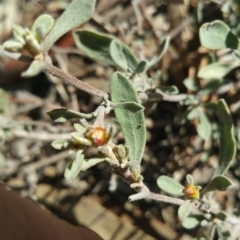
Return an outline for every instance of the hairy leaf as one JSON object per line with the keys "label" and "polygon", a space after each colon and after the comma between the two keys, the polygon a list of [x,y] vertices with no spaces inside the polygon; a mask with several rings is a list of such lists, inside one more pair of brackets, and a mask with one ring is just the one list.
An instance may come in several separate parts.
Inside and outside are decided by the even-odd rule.
{"label": "hairy leaf", "polygon": [[142,60],[144,61],[140,61],[137,66],[135,70],[134,71],[136,74],[145,72],[147,70],[148,62],[149,61]]}
{"label": "hairy leaf", "polygon": [[220,99],[217,106],[220,125],[220,137],[219,156],[219,160],[218,165],[213,176],[213,178],[217,176],[222,175],[227,171],[230,165],[231,161],[235,156],[236,149],[236,145],[233,132],[233,125],[231,116],[230,111],[227,105],[223,99]]}
{"label": "hairy leaf", "polygon": [[182,196],[184,195],[183,192],[184,187],[179,183],[177,182],[173,179],[167,176],[161,176],[157,179],[157,183],[158,187],[167,193],[174,196]]}
{"label": "hairy leaf", "polygon": [[117,65],[121,68],[126,71],[128,68],[128,64],[125,56],[123,52],[123,48],[121,44],[117,41],[116,40],[112,40],[110,44],[110,55],[115,63]]}
{"label": "hairy leaf", "polygon": [[195,80],[191,78],[187,78],[183,80],[183,83],[187,89],[194,91],[196,91],[200,88],[199,87]]}
{"label": "hairy leaf", "polygon": [[189,214],[191,210],[191,202],[190,200],[186,200],[178,209],[178,216],[181,222],[182,221],[189,215]]}
{"label": "hairy leaf", "polygon": [[240,49],[240,45],[239,40],[231,31],[229,27],[223,22],[219,20],[217,20],[211,23],[206,23],[202,25],[199,31],[200,41],[203,46],[210,49],[222,49],[227,48],[236,49]]}
{"label": "hairy leaf", "polygon": [[236,63],[217,62],[215,62],[208,65],[207,65],[199,70],[197,76],[200,78],[207,79],[205,80],[214,79],[221,79],[231,71],[239,65],[235,62]]}
{"label": "hairy leaf", "polygon": [[51,16],[47,14],[42,14],[44,15],[41,15],[35,20],[33,25],[31,29],[31,31],[38,41],[39,42],[41,42],[44,37],[48,34],[54,25],[54,20]]}
{"label": "hairy leaf", "polygon": [[[126,144],[130,149],[129,157],[131,162],[132,161],[140,162],[142,158],[145,146],[146,138],[146,131],[145,120],[143,110],[134,113],[127,110],[126,109],[114,108],[114,111],[121,127],[125,138]],[[111,98],[113,103],[135,102],[140,105],[140,102],[137,93],[132,84],[123,74],[117,72],[114,73],[111,81],[110,90]]]}
{"label": "hairy leaf", "polygon": [[[73,36],[76,44],[78,48],[82,50],[86,55],[95,60],[101,61],[106,63],[112,65],[118,66],[126,70],[126,64],[130,69],[135,70],[138,65],[138,62],[136,58],[127,46],[118,40],[111,36],[96,32],[87,30],[79,30],[74,32]],[[119,64],[118,59],[119,55],[121,58]],[[112,49],[110,47],[113,40]],[[111,57],[116,54],[118,56]]]}
{"label": "hairy leaf", "polygon": [[61,150],[69,148],[71,144],[69,141],[60,139],[58,140],[56,140],[51,143],[52,147],[58,150]]}
{"label": "hairy leaf", "polygon": [[83,162],[83,164],[81,170],[84,171],[92,167],[93,166],[94,166],[99,163],[108,160],[105,158],[93,158],[89,159],[85,159]]}
{"label": "hairy leaf", "polygon": [[208,118],[205,113],[200,110],[198,111],[199,121],[199,122],[197,126],[197,130],[198,134],[202,139],[207,140],[211,135],[212,130],[211,128],[211,124]]}
{"label": "hairy leaf", "polygon": [[183,220],[182,225],[184,228],[188,229],[192,229],[198,226],[199,225],[201,220],[197,217],[191,216],[192,217],[187,217]]}
{"label": "hairy leaf", "polygon": [[56,41],[62,36],[69,31],[81,25],[86,22],[92,17],[94,10],[96,2],[96,0],[73,0],[68,6],[67,8],[59,18],[56,22],[54,26],[44,40],[43,45],[43,49],[45,52],[49,50]]}
{"label": "hairy leaf", "polygon": [[53,121],[58,122],[64,122],[71,119],[78,118],[87,118],[85,119],[91,118],[87,115],[89,114],[86,114],[75,111],[65,108],[57,108],[59,109],[54,109],[47,112],[47,113]]}
{"label": "hairy leaf", "polygon": [[34,60],[28,68],[27,70],[21,73],[21,76],[25,78],[29,78],[37,75],[41,73],[46,67],[46,63],[41,61],[35,60]]}
{"label": "hairy leaf", "polygon": [[64,176],[70,183],[77,175],[78,175],[82,168],[84,159],[84,154],[83,156],[82,151],[78,151],[76,155],[76,157],[68,166],[65,171]]}
{"label": "hairy leaf", "polygon": [[232,181],[228,178],[224,176],[220,175],[218,176],[217,176],[212,179],[211,180],[204,189],[203,189],[201,194],[203,195],[204,194],[207,192],[218,190],[219,191],[225,191],[232,187],[233,185]]}
{"label": "hairy leaf", "polygon": [[174,86],[158,86],[157,88],[161,90],[163,92],[170,95],[178,94],[179,92],[179,91],[177,87],[173,85]]}
{"label": "hairy leaf", "polygon": [[168,48],[170,41],[170,37],[168,37],[161,43],[160,48],[161,52],[159,56],[157,57],[152,58],[150,62],[148,64],[147,69],[149,69],[161,60],[163,56],[166,52]]}

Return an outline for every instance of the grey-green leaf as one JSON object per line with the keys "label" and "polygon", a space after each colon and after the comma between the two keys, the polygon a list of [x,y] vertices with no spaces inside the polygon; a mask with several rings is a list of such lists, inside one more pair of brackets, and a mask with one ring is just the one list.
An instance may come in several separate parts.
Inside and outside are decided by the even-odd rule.
{"label": "grey-green leaf", "polygon": [[187,201],[183,201],[185,202],[181,205],[180,206],[178,210],[178,216],[181,222],[182,221],[189,215],[189,214],[191,210],[191,201],[189,200],[185,200]]}
{"label": "grey-green leaf", "polygon": [[213,80],[212,80],[206,83],[206,84],[200,92],[199,90],[199,97],[208,95],[214,92],[222,85],[222,81],[218,80],[220,79],[215,79]]}
{"label": "grey-green leaf", "polygon": [[220,125],[220,136],[219,157],[219,161],[216,169],[214,173],[213,178],[217,176],[222,175],[227,171],[230,165],[231,161],[235,156],[236,148],[236,143],[234,138],[233,129],[233,125],[231,116],[230,111],[225,101],[226,100],[220,99],[217,106]]}
{"label": "grey-green leaf", "polygon": [[47,14],[44,14],[40,16],[34,21],[33,27],[32,25],[31,31],[38,41],[39,42],[41,42],[45,36],[49,33],[52,28],[53,28],[55,20],[54,22],[54,20],[51,16]]}
{"label": "grey-green leaf", "polygon": [[228,217],[228,216],[225,212],[221,211],[219,212],[214,216],[217,218],[222,221],[225,221]]}
{"label": "grey-green leaf", "polygon": [[219,20],[217,20],[211,23],[206,23],[202,25],[199,31],[200,41],[203,46],[210,49],[222,49],[227,48],[236,49],[240,49],[240,45],[239,40],[231,31],[229,27],[223,22]]}
{"label": "grey-green leaf", "polygon": [[71,119],[84,117],[85,118],[87,114],[85,114],[75,111],[65,108],[57,108],[59,109],[54,109],[47,112],[47,113],[53,121],[58,122],[64,122]]}
{"label": "grey-green leaf", "polygon": [[23,43],[16,40],[9,40],[3,43],[3,48],[6,50],[13,51],[17,51],[23,48],[24,46],[24,44]]}
{"label": "grey-green leaf", "polygon": [[108,160],[105,158],[92,158],[90,159],[85,159],[83,162],[82,169],[80,170],[84,171],[99,163]]}
{"label": "grey-green leaf", "polygon": [[206,80],[213,79],[221,79],[231,71],[238,66],[238,63],[233,63],[215,62],[208,65],[207,65],[199,70],[197,76]]}
{"label": "grey-green leaf", "polygon": [[[140,163],[142,158],[145,147],[146,139],[146,131],[145,120],[143,110],[133,113],[125,109],[115,108],[113,109],[121,127],[123,132],[126,144],[130,149],[129,157],[130,161],[136,161]],[[110,93],[113,104],[114,103],[135,102],[140,105],[140,101],[138,97],[137,93],[132,84],[123,74],[117,72],[113,74],[110,86]]]}
{"label": "grey-green leaf", "polygon": [[110,44],[110,55],[115,63],[115,64],[121,68],[126,71],[128,68],[127,60],[126,59],[124,53],[123,55],[123,50],[122,46],[118,41],[114,40],[112,40]]}
{"label": "grey-green leaf", "polygon": [[178,196],[180,197],[184,195],[183,192],[184,186],[177,182],[173,179],[167,176],[161,176],[157,179],[157,183],[158,187],[167,193],[174,196]]}
{"label": "grey-green leaf", "polygon": [[198,134],[202,139],[206,140],[211,136],[212,128],[211,130],[211,125],[209,120],[205,113],[201,111],[198,111],[199,121],[198,125],[197,126],[197,130]]}
{"label": "grey-green leaf", "polygon": [[160,48],[161,52],[159,56],[157,57],[152,58],[150,62],[148,64],[147,69],[149,69],[153,66],[160,61],[166,52],[168,48],[170,41],[170,37],[168,37],[161,43]]}
{"label": "grey-green leaf", "polygon": [[82,168],[84,160],[84,154],[83,156],[82,151],[78,151],[76,155],[76,157],[68,166],[65,171],[64,176],[70,183],[77,175],[78,175]]}
{"label": "grey-green leaf", "polygon": [[21,73],[21,76],[25,78],[29,78],[37,75],[41,73],[46,67],[46,63],[41,61],[35,60],[34,60],[28,68],[27,70]]}
{"label": "grey-green leaf", "polygon": [[59,18],[56,22],[54,26],[44,40],[43,45],[43,49],[45,52],[49,50],[56,41],[62,36],[69,31],[77,27],[78,27],[89,20],[92,16],[95,8],[96,0],[73,0],[68,6],[67,8]]}
{"label": "grey-green leaf", "polygon": [[115,65],[115,63],[112,58],[110,54],[110,45],[113,38],[107,35],[102,34],[95,32],[87,30],[78,30],[73,33],[73,35],[75,43],[79,49],[83,51],[86,55],[95,60],[101,61],[111,65]]}
{"label": "grey-green leaf", "polygon": [[225,191],[232,187],[233,185],[232,181],[228,178],[224,176],[220,175],[215,177],[214,177],[207,185],[202,191],[201,193],[202,195],[206,193],[207,192],[218,190],[219,191]]}
{"label": "grey-green leaf", "polygon": [[[73,33],[75,43],[79,49],[83,51],[86,55],[95,60],[101,61],[111,65],[119,66],[125,68],[126,68],[126,62],[128,67],[134,71],[138,65],[138,62],[136,58],[127,46],[118,40],[110,36],[100,33],[87,30],[78,30]],[[121,64],[118,63],[117,57],[112,58],[111,53],[113,56],[115,51],[117,47],[119,51],[121,47],[120,53],[118,50],[117,54],[121,56]],[[110,51],[110,46],[113,40],[114,42],[112,46],[112,54]]]}
{"label": "grey-green leaf", "polygon": [[147,69],[148,63],[150,62],[143,60],[139,62],[135,70],[134,69],[134,73],[136,73],[136,74],[145,72]]}
{"label": "grey-green leaf", "polygon": [[178,88],[176,86],[172,85],[173,86],[158,86],[157,88],[161,90],[163,92],[170,95],[178,94],[179,92]]}
{"label": "grey-green leaf", "polygon": [[85,129],[81,124],[75,123],[74,122],[74,126],[75,130],[81,134],[82,134],[86,131],[86,127]]}
{"label": "grey-green leaf", "polygon": [[194,185],[194,180],[192,176],[193,175],[187,174],[186,179],[187,183],[193,185]]}
{"label": "grey-green leaf", "polygon": [[69,148],[71,145],[71,143],[69,141],[60,139],[58,140],[56,140],[51,143],[52,147],[58,150],[61,150]]}
{"label": "grey-green leaf", "polygon": [[183,227],[187,229],[192,229],[196,227],[200,224],[201,221],[196,217],[187,217],[183,220],[182,225]]}
{"label": "grey-green leaf", "polygon": [[193,120],[197,118],[199,116],[199,112],[196,108],[192,108],[194,109],[191,109],[191,112],[190,110],[187,116],[188,121],[189,120]]}
{"label": "grey-green leaf", "polygon": [[217,111],[217,102],[207,102],[203,104],[203,107],[207,109],[207,110],[216,111]]}
{"label": "grey-green leaf", "polygon": [[221,226],[218,222],[217,227],[217,233],[219,238],[224,240],[225,239],[230,239],[228,238],[232,235],[231,234],[228,230],[224,230],[222,226],[222,224]]}
{"label": "grey-green leaf", "polygon": [[127,110],[133,113],[135,113],[141,110],[144,110],[144,108],[141,104],[131,101],[131,102],[115,103],[111,103],[111,107],[116,108],[126,109]]}
{"label": "grey-green leaf", "polygon": [[194,91],[196,91],[200,88],[199,87],[195,80],[191,78],[187,78],[183,80],[183,83],[187,89]]}

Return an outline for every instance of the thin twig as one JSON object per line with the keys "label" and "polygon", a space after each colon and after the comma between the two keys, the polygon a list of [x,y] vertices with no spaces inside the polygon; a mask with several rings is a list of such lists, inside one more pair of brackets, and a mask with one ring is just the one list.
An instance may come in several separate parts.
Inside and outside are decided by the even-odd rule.
{"label": "thin twig", "polygon": [[[45,63],[47,68],[43,71],[57,77],[63,80],[67,83],[72,85],[79,89],[84,91],[88,93],[93,96],[97,96],[103,98],[108,99],[108,94],[104,91],[98,89],[66,73],[60,69],[52,65],[50,59],[46,57]],[[0,56],[8,57],[15,60],[31,62],[33,59],[27,56],[24,56],[19,53],[15,53],[7,51],[3,49],[2,45],[0,45]]]}
{"label": "thin twig", "polygon": [[[164,195],[151,192],[149,190],[147,186],[143,184],[141,188],[136,188],[135,190],[139,192],[130,196],[129,197],[129,201],[134,201],[144,199],[151,199],[157,201],[163,202],[176,205],[180,205],[184,203],[184,200],[177,198],[171,197]],[[208,208],[204,207],[206,206],[200,202],[193,202],[192,207],[200,210],[206,212],[216,215],[220,213],[222,211],[214,207]],[[228,216],[224,221],[232,225],[239,225],[240,223],[239,219],[238,219],[235,217]]]}
{"label": "thin twig", "polygon": [[69,133],[65,134],[57,134],[45,132],[29,132],[24,130],[18,129],[13,129],[11,133],[16,137],[18,137],[30,139],[44,141],[51,141],[49,142],[59,139],[65,140],[69,140],[71,139],[71,135]]}
{"label": "thin twig", "polygon": [[43,71],[49,73],[65,81],[65,82],[74,86],[77,88],[86,92],[93,96],[97,96],[99,97],[108,99],[108,94],[104,91],[98,89],[68,74],[64,72],[60,69],[54,66],[50,63],[46,61],[46,69]]}

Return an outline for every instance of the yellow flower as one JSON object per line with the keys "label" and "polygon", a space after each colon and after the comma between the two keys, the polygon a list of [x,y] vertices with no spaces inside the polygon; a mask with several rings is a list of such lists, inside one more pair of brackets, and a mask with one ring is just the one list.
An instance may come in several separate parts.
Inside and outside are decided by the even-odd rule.
{"label": "yellow flower", "polygon": [[200,187],[190,184],[188,184],[184,187],[183,192],[184,194],[187,199],[198,199],[199,197],[199,191]]}

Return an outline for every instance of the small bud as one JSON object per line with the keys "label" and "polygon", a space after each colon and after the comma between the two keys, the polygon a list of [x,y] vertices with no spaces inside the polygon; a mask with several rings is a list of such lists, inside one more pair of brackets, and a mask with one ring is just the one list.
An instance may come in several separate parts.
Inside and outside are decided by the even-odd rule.
{"label": "small bud", "polygon": [[100,146],[104,145],[107,141],[108,139],[108,135],[105,129],[101,127],[91,127],[90,129],[89,127],[85,133],[85,137],[91,141],[94,146]]}
{"label": "small bud", "polygon": [[184,187],[183,192],[184,193],[186,198],[189,199],[198,199],[199,197],[199,189],[201,189],[197,186],[195,186],[191,184],[188,184]]}
{"label": "small bud", "polygon": [[79,133],[78,132],[75,132],[71,133],[71,136],[74,142],[77,144],[88,146],[91,146],[92,144],[90,140],[84,137]]}

